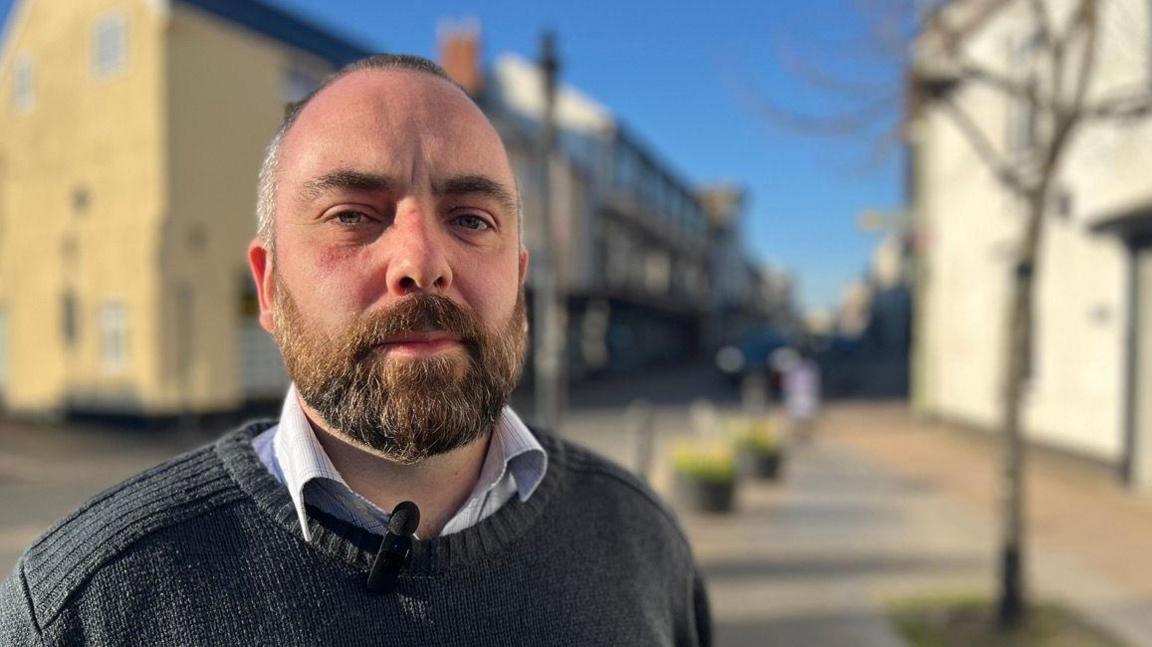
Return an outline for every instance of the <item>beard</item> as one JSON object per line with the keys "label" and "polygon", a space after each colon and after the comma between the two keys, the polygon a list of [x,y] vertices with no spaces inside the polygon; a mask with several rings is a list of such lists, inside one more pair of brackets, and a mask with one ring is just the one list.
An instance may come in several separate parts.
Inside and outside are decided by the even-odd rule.
{"label": "beard", "polygon": [[[332,433],[353,444],[368,448],[398,463],[409,464],[462,447],[491,431],[521,374],[525,351],[526,325],[523,288],[519,292],[514,310],[506,325],[496,332],[489,332],[474,313],[442,295],[416,294],[385,310],[365,314],[334,338],[324,334],[303,316],[286,287],[278,280],[273,312],[276,338],[289,373],[303,401],[327,423]],[[454,350],[427,357],[390,357],[384,346],[386,340],[409,333],[433,330],[447,332],[459,338],[465,353]]]}

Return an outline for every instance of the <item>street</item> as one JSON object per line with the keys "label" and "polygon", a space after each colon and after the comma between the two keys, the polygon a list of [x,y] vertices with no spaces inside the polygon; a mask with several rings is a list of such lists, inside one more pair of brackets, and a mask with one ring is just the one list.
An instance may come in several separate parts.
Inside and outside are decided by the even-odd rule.
{"label": "street", "polygon": [[[856,402],[829,406],[812,443],[791,446],[782,482],[744,482],[739,493],[737,513],[705,516],[676,507],[708,580],[718,645],[815,645],[864,647],[903,645],[883,616],[883,606],[910,597],[989,594],[993,591],[995,543],[994,504],[995,447],[990,442],[913,420],[902,403]],[[1152,503],[1125,492],[1099,473],[1039,458],[1032,479],[1036,558],[1032,570],[1036,589],[1044,596],[1064,600],[1134,644],[1150,644],[1152,567],[1141,549],[1152,543]],[[23,548],[52,522],[98,490],[168,456],[209,440],[207,432],[157,433],[103,429],[67,429],[6,423],[0,429],[0,569],[7,573]],[[695,367],[601,384],[575,392],[563,433],[627,465],[633,462],[632,442],[627,433],[627,403],[641,397],[652,406],[656,446],[650,478],[657,491],[668,493],[670,477],[661,449],[670,438],[691,433],[692,405],[706,397],[721,409],[735,407],[732,391],[715,383],[708,368]],[[1092,540],[1092,531],[1105,526],[1117,529],[1108,541]]]}

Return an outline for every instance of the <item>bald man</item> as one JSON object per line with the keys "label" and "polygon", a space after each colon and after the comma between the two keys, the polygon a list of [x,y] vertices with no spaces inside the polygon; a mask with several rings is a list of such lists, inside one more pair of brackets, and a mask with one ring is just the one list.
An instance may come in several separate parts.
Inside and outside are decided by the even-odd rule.
{"label": "bald man", "polygon": [[557,438],[526,427],[506,403],[523,366],[526,333],[524,285],[529,259],[523,243],[521,203],[509,158],[496,131],[469,97],[432,62],[412,56],[380,55],[351,64],[290,111],[268,148],[259,179],[258,232],[247,253],[259,296],[261,325],[276,338],[292,380],[278,420],[250,424],[203,448],[159,466],[95,498],[32,545],[0,588],[0,645],[601,645],[701,645],[711,640],[706,596],[686,539],[668,510],[628,472]]}

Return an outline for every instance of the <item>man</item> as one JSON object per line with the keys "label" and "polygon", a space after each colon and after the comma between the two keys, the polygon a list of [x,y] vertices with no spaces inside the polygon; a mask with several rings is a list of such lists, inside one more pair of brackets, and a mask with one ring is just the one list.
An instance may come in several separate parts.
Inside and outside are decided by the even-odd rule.
{"label": "man", "polygon": [[[709,641],[708,606],[687,543],[671,516],[644,486],[617,467],[546,434],[532,434],[505,404],[523,363],[526,329],[523,289],[528,260],[521,238],[520,201],[506,152],[495,131],[472,101],[432,63],[415,57],[377,56],[347,67],[290,113],[271,145],[260,177],[259,233],[248,252],[259,293],[262,325],[276,337],[293,381],[278,421],[252,424],[205,448],[164,464],[98,496],[31,546],[0,590],[0,645],[219,645],[701,644]],[[420,519],[389,520],[389,512],[405,500],[417,504]],[[367,585],[380,553],[388,563],[383,587]],[[410,552],[392,550],[399,535],[415,530]]]}

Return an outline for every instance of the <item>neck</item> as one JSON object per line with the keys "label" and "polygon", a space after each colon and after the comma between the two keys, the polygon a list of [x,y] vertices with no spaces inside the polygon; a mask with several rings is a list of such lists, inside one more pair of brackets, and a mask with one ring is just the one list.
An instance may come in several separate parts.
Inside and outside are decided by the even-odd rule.
{"label": "neck", "polygon": [[351,489],[385,511],[390,511],[402,501],[412,501],[420,508],[420,521],[416,534],[424,540],[439,535],[444,526],[468,499],[479,478],[487,452],[491,434],[487,434],[464,446],[443,454],[433,456],[411,465],[396,462],[371,450],[353,443],[342,434],[335,432],[301,401],[318,440],[331,461]]}

